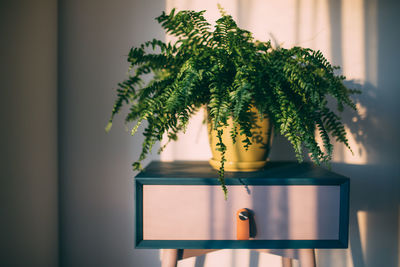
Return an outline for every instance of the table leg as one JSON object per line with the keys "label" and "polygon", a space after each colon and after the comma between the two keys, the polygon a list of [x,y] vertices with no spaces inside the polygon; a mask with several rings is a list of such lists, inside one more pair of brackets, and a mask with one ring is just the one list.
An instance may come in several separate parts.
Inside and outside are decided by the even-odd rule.
{"label": "table leg", "polygon": [[177,266],[178,256],[178,249],[162,249],[162,262],[161,266],[164,267],[175,267]]}
{"label": "table leg", "polygon": [[290,258],[282,257],[282,267],[292,267],[292,259]]}
{"label": "table leg", "polygon": [[303,267],[316,267],[315,253],[315,249],[299,249],[299,254],[300,266]]}
{"label": "table leg", "polygon": [[[315,253],[315,249],[299,249],[299,256],[300,266],[303,267],[316,267]],[[161,266],[164,267],[177,267],[177,263],[179,259],[178,256],[178,249],[162,249],[162,262]],[[292,260],[293,259],[289,258],[282,257],[282,267],[292,267]],[[205,249],[204,253],[199,253],[201,254],[205,254],[214,250],[206,251]],[[188,257],[195,256],[199,256],[197,255],[188,255]]]}

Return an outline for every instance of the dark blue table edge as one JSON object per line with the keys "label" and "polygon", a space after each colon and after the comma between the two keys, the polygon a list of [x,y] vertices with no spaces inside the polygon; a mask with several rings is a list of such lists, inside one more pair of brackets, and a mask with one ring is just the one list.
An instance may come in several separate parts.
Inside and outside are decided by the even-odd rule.
{"label": "dark blue table edge", "polygon": [[144,249],[306,249],[315,248],[319,249],[338,248],[346,248],[348,247],[347,243],[344,243],[339,240],[244,240],[173,240],[142,240],[135,243],[135,248]]}

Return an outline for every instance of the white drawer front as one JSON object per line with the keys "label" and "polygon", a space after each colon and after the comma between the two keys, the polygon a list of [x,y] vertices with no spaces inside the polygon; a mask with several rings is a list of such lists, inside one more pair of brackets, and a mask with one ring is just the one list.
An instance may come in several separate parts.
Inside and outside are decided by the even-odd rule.
{"label": "white drawer front", "polygon": [[256,228],[256,235],[254,239],[261,240],[327,240],[338,239],[339,229],[340,185],[331,185],[327,186],[315,185],[286,185],[228,186],[229,193],[228,200],[224,200],[222,191],[219,186],[199,185],[143,185],[143,240],[236,240],[236,211],[242,208],[247,208],[253,211]]}

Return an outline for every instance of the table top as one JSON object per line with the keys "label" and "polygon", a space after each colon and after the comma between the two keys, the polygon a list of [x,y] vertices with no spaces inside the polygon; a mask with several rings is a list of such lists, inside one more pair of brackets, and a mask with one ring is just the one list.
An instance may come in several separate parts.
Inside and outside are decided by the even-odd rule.
{"label": "table top", "polygon": [[[267,163],[267,165],[261,170],[253,172],[225,172],[225,177],[227,184],[234,183],[233,180],[243,179],[255,181],[260,180],[274,180],[272,179],[286,180],[290,179],[298,181],[302,179],[307,179],[308,183],[311,181],[315,181],[319,184],[325,180],[337,183],[348,181],[348,178],[342,175],[333,172],[323,167],[317,166],[315,164],[308,162],[301,163],[285,161],[273,161]],[[136,179],[144,182],[156,179],[159,180],[179,180],[180,182],[184,179],[188,180],[188,182],[200,179],[213,180],[218,178],[218,172],[211,167],[207,161],[179,161],[167,162],[153,161],[141,172],[136,177]]]}

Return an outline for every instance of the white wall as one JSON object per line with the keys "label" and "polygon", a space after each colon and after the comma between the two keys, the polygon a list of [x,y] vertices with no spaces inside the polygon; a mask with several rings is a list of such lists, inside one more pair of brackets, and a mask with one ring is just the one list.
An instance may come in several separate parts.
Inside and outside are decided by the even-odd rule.
{"label": "white wall", "polygon": [[123,116],[118,116],[112,130],[107,135],[104,130],[110,115],[115,97],[116,84],[126,78],[128,64],[126,58],[131,46],[137,45],[154,37],[163,38],[163,34],[154,19],[164,8],[164,2],[155,0],[139,1],[122,0],[112,1],[101,1],[61,0],[59,10],[60,21],[59,30],[59,60],[60,152],[61,262],[63,266],[79,267],[96,266],[115,266],[124,267],[157,266],[159,262],[158,251],[134,250],[134,199],[132,162],[138,157],[142,139],[139,133],[137,138],[132,138],[123,125]]}
{"label": "white wall", "polygon": [[57,266],[58,252],[57,149],[57,0],[43,0],[41,1],[0,1],[0,8],[0,120],[1,124],[0,139],[0,254],[0,266],[27,266],[50,267]]}

